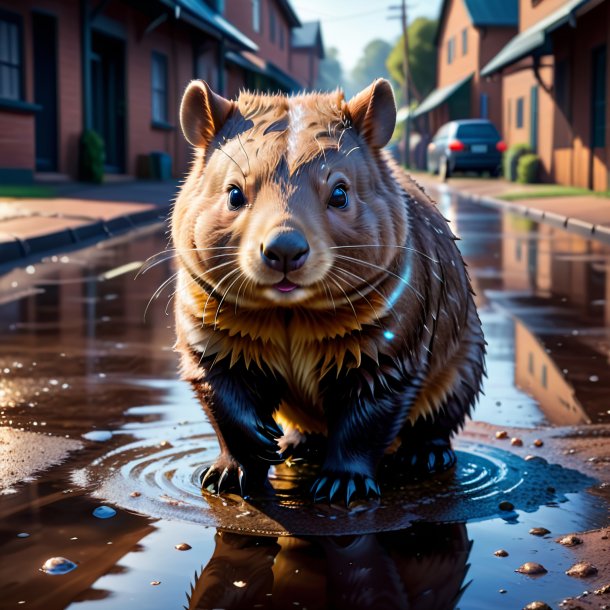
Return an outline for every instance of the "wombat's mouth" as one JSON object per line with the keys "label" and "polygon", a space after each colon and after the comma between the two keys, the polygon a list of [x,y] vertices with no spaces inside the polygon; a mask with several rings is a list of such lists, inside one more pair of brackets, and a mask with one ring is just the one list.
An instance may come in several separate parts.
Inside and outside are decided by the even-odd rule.
{"label": "wombat's mouth", "polygon": [[286,277],[272,286],[274,288],[283,293],[290,292],[299,287],[298,284],[293,283]]}

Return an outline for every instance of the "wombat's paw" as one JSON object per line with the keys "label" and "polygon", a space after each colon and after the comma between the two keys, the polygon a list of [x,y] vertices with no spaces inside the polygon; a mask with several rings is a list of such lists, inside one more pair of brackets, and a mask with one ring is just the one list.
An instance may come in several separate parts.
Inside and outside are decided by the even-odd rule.
{"label": "wombat's paw", "polygon": [[456,464],[457,458],[448,440],[436,439],[415,447],[401,447],[394,455],[389,456],[386,464],[383,469],[388,476],[395,474],[418,478],[442,473],[452,468]]}
{"label": "wombat's paw", "polygon": [[220,456],[215,463],[206,469],[203,473],[201,479],[201,485],[202,491],[207,491],[219,495],[225,493],[235,493],[243,497],[245,494],[245,471],[242,465],[233,459],[222,456]]}
{"label": "wombat's paw", "polygon": [[311,488],[311,492],[314,502],[318,503],[321,502],[349,507],[350,503],[357,500],[377,500],[380,496],[380,491],[377,482],[370,476],[358,473],[323,471]]}

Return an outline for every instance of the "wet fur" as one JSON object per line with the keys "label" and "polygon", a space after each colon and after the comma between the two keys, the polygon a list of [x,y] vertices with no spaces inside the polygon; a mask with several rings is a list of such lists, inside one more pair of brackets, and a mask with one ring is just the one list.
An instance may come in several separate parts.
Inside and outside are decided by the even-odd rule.
{"label": "wet fur", "polygon": [[[393,452],[393,465],[404,471],[440,471],[454,464],[449,437],[462,425],[478,394],[484,367],[484,342],[465,267],[447,223],[429,197],[381,150],[393,130],[395,107],[390,87],[383,81],[378,81],[347,103],[340,92],[289,97],[242,93],[236,103],[222,99],[200,82],[191,83],[182,104],[182,127],[195,149],[195,160],[173,211],[172,236],[180,260],[175,308],[177,339],[183,377],[192,383],[219,437],[221,456],[208,472],[206,482],[217,493],[257,485],[264,480],[269,464],[282,462],[289,451],[310,432],[327,436],[322,473],[312,489],[316,500],[346,501],[379,495],[375,476],[384,453]],[[260,243],[277,228],[295,228],[307,237],[311,250],[306,265],[287,276],[303,288],[283,295],[272,287],[284,274],[264,266],[260,259]],[[335,183],[347,183],[350,205],[343,211],[326,206]],[[245,193],[248,205],[237,212],[227,209],[227,192],[233,184]]]}

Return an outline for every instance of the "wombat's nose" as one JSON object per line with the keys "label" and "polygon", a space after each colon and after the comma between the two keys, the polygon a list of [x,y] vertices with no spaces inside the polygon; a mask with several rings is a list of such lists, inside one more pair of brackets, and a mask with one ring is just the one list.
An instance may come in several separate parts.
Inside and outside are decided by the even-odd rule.
{"label": "wombat's nose", "polygon": [[305,237],[298,230],[290,230],[286,231],[280,231],[273,233],[265,243],[261,245],[261,257],[265,264],[272,269],[287,272],[295,270],[301,267],[305,262],[309,254],[309,245]]}

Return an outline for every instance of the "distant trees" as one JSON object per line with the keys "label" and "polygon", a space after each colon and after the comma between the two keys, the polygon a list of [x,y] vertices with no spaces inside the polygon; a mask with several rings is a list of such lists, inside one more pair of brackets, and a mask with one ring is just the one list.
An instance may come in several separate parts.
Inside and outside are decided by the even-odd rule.
{"label": "distant trees", "polygon": [[392,50],[392,45],[384,40],[376,39],[370,42],[366,45],[360,58],[351,72],[350,93],[354,93],[366,87],[374,80],[378,78],[386,78],[393,81],[395,85],[397,80],[392,78],[386,64],[389,55]]}
{"label": "distant trees", "polygon": [[[436,79],[436,57],[437,51],[434,43],[434,39],[438,25],[437,21],[423,17],[419,17],[410,24],[408,29],[409,47],[410,86],[411,98],[420,102],[434,88]],[[403,37],[401,36],[396,43],[387,58],[387,69],[394,80],[400,84],[404,85],[404,76],[403,63],[404,59],[403,46]]]}
{"label": "distant trees", "polygon": [[331,91],[342,85],[344,79],[342,66],[338,58],[339,54],[338,49],[332,46],[326,50],[324,59],[320,61],[317,81],[314,88],[324,91]]}

